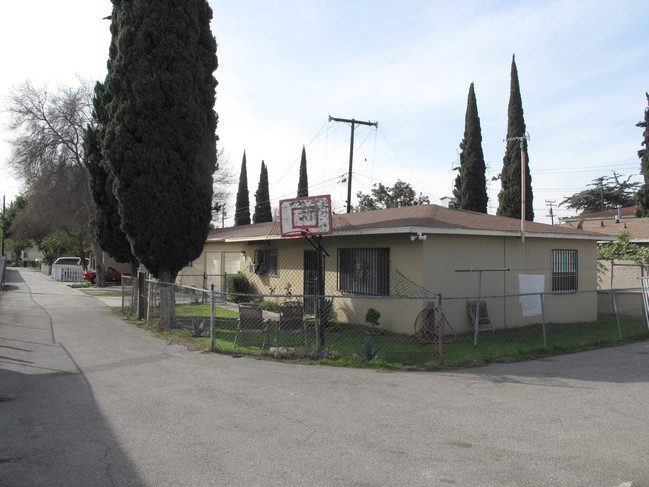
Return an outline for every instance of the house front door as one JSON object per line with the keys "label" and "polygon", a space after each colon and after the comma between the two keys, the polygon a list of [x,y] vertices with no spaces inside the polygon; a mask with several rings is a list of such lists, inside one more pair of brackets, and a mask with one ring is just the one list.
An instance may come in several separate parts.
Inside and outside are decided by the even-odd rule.
{"label": "house front door", "polygon": [[306,249],[304,252],[304,266],[303,283],[304,305],[304,310],[306,314],[313,315],[315,314],[315,301],[314,296],[318,294],[318,254],[316,250],[312,249]]}

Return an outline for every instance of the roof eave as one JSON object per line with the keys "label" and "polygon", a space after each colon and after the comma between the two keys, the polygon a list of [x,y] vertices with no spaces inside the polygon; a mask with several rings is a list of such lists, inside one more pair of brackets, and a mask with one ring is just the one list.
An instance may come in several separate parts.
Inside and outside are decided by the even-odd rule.
{"label": "roof eave", "polygon": [[[520,237],[520,230],[514,230],[473,229],[459,228],[444,228],[413,226],[408,227],[397,227],[381,228],[359,229],[362,233],[368,235],[375,234],[391,234],[418,233],[434,235],[455,235]],[[617,237],[612,237],[601,234],[585,233],[586,234],[527,231],[525,233],[526,237],[539,238],[566,239],[601,240],[609,240],[614,241]],[[341,234],[336,235],[334,231],[334,236],[340,236],[345,234]]]}

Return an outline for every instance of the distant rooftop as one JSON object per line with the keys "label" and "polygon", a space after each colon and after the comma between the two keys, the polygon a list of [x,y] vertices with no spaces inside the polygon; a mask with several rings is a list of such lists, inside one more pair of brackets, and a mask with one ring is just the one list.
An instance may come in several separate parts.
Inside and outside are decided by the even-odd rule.
{"label": "distant rooftop", "polygon": [[[594,213],[583,213],[577,216],[567,217],[560,218],[562,222],[576,222],[582,220],[590,220],[613,219],[617,218],[618,214],[618,209],[613,209],[605,211]],[[622,218],[635,218],[636,205],[632,205],[634,206],[623,207],[621,212]]]}

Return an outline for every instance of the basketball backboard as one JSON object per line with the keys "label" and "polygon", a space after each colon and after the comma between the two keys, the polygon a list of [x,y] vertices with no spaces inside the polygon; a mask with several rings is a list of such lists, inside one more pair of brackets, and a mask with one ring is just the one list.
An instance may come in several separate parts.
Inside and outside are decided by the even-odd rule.
{"label": "basketball backboard", "polygon": [[281,237],[298,237],[308,235],[322,235],[331,233],[332,229],[331,220],[331,200],[330,195],[323,195],[319,196],[307,197],[289,199],[280,201],[280,213]]}

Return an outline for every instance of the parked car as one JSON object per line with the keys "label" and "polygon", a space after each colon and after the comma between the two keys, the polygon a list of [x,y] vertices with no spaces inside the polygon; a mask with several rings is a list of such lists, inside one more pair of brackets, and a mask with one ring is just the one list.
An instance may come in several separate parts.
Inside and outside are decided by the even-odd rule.
{"label": "parked car", "polygon": [[53,265],[68,266],[81,266],[82,262],[80,258],[78,257],[60,257],[54,261]]}
{"label": "parked car", "polygon": [[[131,276],[132,274],[128,272],[119,271],[111,267],[106,266],[104,272],[105,282],[121,282],[122,275]],[[89,281],[93,284],[97,283],[96,271],[85,271],[82,276],[83,279]]]}

